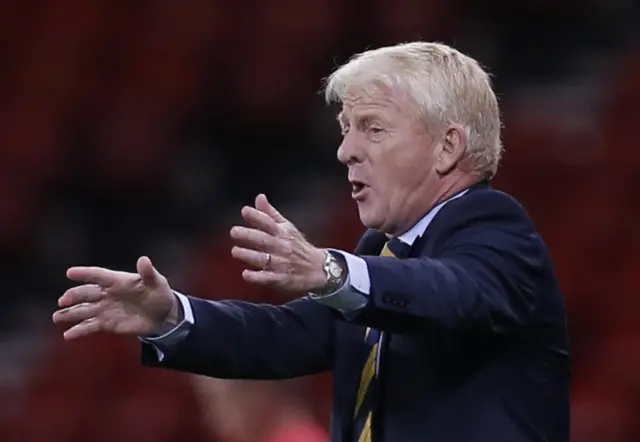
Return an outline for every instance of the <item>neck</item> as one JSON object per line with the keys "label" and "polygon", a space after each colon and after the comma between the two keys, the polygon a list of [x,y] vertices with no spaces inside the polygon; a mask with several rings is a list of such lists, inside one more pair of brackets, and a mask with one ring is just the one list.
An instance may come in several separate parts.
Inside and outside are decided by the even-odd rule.
{"label": "neck", "polygon": [[440,179],[435,192],[430,192],[426,191],[422,194],[430,195],[429,199],[416,206],[420,209],[415,211],[413,216],[408,217],[407,222],[394,232],[386,234],[389,237],[396,237],[406,232],[417,223],[435,207],[439,204],[449,199],[459,193],[481,181],[480,177],[476,175],[458,173],[445,176]]}
{"label": "neck", "polygon": [[480,177],[476,175],[465,174],[461,174],[457,176],[453,176],[448,180],[443,179],[442,185],[439,190],[434,201],[429,209],[430,210],[437,205],[447,200],[457,194],[471,187],[481,181]]}

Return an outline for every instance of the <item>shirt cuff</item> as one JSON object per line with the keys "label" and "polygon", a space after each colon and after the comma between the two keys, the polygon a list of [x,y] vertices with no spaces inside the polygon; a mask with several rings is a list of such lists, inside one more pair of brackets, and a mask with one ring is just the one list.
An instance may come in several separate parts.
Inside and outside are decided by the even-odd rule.
{"label": "shirt cuff", "polygon": [[181,322],[171,329],[164,333],[158,336],[148,336],[140,337],[140,340],[153,346],[156,351],[159,363],[163,360],[166,354],[177,345],[188,335],[191,328],[195,321],[192,307],[187,296],[174,291],[174,295],[177,297],[181,304],[183,313],[183,318]]}
{"label": "shirt cuff", "polygon": [[350,316],[366,306],[369,300],[368,296],[370,292],[371,283],[367,265],[364,259],[354,255],[338,250],[330,249],[333,252],[340,254],[345,260],[348,270],[347,280],[343,286],[335,292],[324,296],[317,296],[311,295],[311,298],[327,306],[335,309],[341,312],[346,316]]}

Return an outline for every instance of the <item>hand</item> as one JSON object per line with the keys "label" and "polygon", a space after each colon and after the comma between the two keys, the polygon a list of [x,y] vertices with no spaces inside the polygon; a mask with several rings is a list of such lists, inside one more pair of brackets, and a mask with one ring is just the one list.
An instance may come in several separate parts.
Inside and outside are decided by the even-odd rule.
{"label": "hand", "polygon": [[99,331],[120,334],[149,335],[161,330],[166,321],[176,321],[180,309],[179,302],[173,293],[165,277],[158,272],[147,257],[141,257],[137,263],[137,273],[120,272],[98,267],[72,267],[67,272],[67,276],[70,280],[88,283],[67,290],[58,301],[60,309],[53,314],[54,323],[75,322],[78,323],[64,333],[64,338],[68,340],[88,335]]}
{"label": "hand", "polygon": [[276,288],[291,293],[304,293],[320,289],[328,282],[323,267],[327,252],[310,244],[296,227],[279,213],[268,201],[265,195],[260,194],[255,201],[255,207],[244,207],[241,212],[243,217],[253,228],[236,226],[231,229],[231,237],[240,244],[232,247],[232,256],[259,270],[244,269],[242,276],[248,282]]}

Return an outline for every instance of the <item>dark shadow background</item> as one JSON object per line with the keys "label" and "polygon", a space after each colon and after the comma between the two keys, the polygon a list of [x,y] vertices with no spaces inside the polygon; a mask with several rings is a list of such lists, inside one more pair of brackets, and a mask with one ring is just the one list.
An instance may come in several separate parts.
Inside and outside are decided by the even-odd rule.
{"label": "dark shadow background", "polygon": [[257,193],[264,192],[319,245],[351,249],[362,232],[342,168],[335,159],[340,133],[319,92],[323,78],[355,52],[418,38],[449,43],[479,59],[494,75],[504,115],[506,156],[494,185],[522,200],[551,248],[568,305],[574,353],[573,441],[633,442],[640,438],[640,327],[637,319],[640,222],[640,107],[640,3],[629,0],[522,0],[518,2],[458,0],[136,0],[4,0],[0,5],[0,433],[1,441],[29,442],[292,441],[323,441],[331,393],[326,376],[279,384],[215,381],[139,368],[137,341],[101,336],[65,345],[49,320],[57,298],[69,285],[63,275],[69,265],[90,264],[133,270],[137,256],[148,254],[179,290],[210,299],[229,297],[279,302],[277,295],[242,283],[239,266],[230,260],[227,233],[243,204],[250,204]]}

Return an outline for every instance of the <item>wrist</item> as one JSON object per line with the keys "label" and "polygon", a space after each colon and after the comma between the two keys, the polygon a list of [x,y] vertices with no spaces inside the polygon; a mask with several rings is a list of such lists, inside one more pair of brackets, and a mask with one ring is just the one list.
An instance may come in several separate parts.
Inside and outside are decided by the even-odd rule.
{"label": "wrist", "polygon": [[172,304],[168,314],[167,315],[157,328],[157,330],[154,334],[159,336],[169,332],[179,325],[184,319],[184,311],[181,303],[176,295],[172,293]]}
{"label": "wrist", "polygon": [[172,306],[170,311],[165,321],[165,325],[173,327],[177,326],[184,318],[184,312],[181,303],[177,297],[172,293]]}
{"label": "wrist", "polygon": [[323,250],[324,260],[323,258],[322,273],[322,283],[318,284],[317,288],[311,291],[315,296],[324,296],[336,292],[346,283],[348,276],[348,267],[345,260],[341,254],[332,252],[328,250]]}

